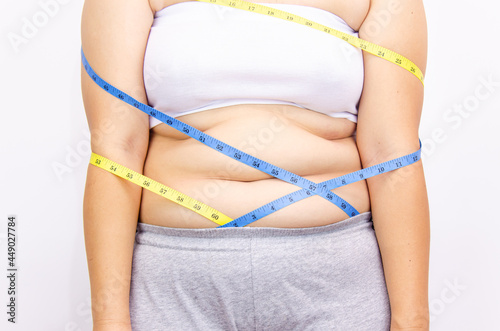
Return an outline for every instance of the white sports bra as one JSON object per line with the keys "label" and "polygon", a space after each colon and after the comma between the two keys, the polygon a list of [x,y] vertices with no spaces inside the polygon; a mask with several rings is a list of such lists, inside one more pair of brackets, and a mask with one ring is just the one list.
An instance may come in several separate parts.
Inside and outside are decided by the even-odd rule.
{"label": "white sports bra", "polygon": [[[287,104],[323,113],[331,117],[346,118],[356,123],[358,104],[363,86],[364,73],[362,51],[340,39],[308,27],[267,16],[232,8],[195,1],[190,1],[171,5],[157,12],[149,35],[144,62],[144,81],[149,104],[157,110],[174,117],[237,104]],[[325,10],[301,5],[277,4],[264,4],[270,7],[287,11],[358,37],[357,32],[339,17]],[[161,122],[150,116],[150,128]]]}

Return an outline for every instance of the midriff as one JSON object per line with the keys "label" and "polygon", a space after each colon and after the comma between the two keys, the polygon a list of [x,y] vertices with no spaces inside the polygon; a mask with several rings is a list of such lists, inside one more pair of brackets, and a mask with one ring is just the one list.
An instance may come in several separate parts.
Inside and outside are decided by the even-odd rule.
{"label": "midriff", "polygon": [[[317,183],[361,169],[361,163],[354,136],[356,124],[345,119],[333,118],[314,111],[286,105],[236,105],[182,116],[178,119],[242,151]],[[149,149],[144,168],[145,175],[198,200],[233,218],[241,216],[263,205],[300,188],[245,165],[224,155],[164,124],[151,128]],[[249,225],[263,227],[312,227],[334,223],[349,218],[343,211],[330,202],[318,196],[312,196],[282,209]],[[196,213],[144,189],[141,203],[140,222],[168,227],[189,228],[202,228],[217,227],[215,223]],[[360,212],[367,212],[370,208],[368,191],[365,180],[332,191],[349,202]]]}

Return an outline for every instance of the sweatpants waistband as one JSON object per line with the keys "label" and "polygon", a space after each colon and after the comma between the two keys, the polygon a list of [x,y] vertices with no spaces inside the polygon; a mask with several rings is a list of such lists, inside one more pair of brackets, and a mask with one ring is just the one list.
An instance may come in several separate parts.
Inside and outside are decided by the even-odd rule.
{"label": "sweatpants waistband", "polygon": [[136,242],[143,244],[153,244],[159,240],[162,241],[161,237],[170,236],[179,238],[251,238],[284,237],[307,236],[309,235],[341,233],[357,227],[364,226],[371,222],[371,212],[366,212],[355,216],[332,224],[315,227],[293,228],[257,227],[242,227],[220,228],[200,228],[202,229],[175,228],[153,225],[145,223],[138,223],[137,229]]}

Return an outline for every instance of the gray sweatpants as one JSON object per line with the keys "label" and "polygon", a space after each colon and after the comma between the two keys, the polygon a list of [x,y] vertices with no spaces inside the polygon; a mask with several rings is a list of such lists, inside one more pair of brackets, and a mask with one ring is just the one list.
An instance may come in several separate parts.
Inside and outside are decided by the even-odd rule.
{"label": "gray sweatpants", "polygon": [[211,330],[295,330],[388,331],[390,323],[390,310],[379,250],[372,225],[370,213],[365,213],[334,224],[318,227],[294,229],[270,228],[176,229],[139,223],[134,250],[130,300],[130,310],[133,331],[171,330],[176,331]]}

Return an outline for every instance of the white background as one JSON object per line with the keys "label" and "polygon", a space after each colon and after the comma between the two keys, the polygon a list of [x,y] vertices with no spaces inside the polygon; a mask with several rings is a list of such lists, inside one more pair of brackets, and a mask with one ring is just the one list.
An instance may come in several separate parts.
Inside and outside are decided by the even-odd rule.
{"label": "white background", "polygon": [[[80,94],[80,18],[83,0],[59,0],[59,8],[47,16],[38,1],[3,0],[0,4],[1,98],[0,144],[1,148],[0,176],[0,270],[0,330],[82,330],[91,330],[90,297],[82,230],[82,202],[86,168],[90,153],[88,131]],[[496,175],[500,161],[500,69],[498,65],[500,23],[498,16],[499,6],[488,0],[425,0],[429,34],[429,55],[425,89],[426,93],[420,135],[424,145],[424,159],[432,216],[432,249],[430,281],[431,330],[444,331],[499,330],[500,293],[500,229],[498,209],[500,180]],[[16,325],[7,322],[7,267],[6,236],[8,215],[16,215],[18,222],[18,312]],[[23,31],[26,20],[39,22],[37,30]],[[15,34],[25,40],[16,46],[9,39]],[[483,81],[495,82],[488,88]],[[462,113],[454,112],[461,107]]]}

